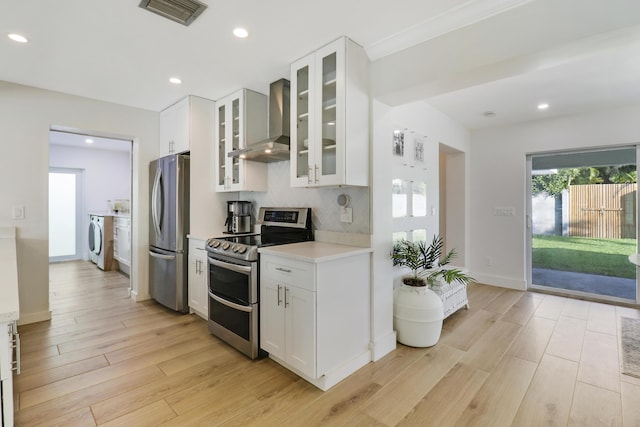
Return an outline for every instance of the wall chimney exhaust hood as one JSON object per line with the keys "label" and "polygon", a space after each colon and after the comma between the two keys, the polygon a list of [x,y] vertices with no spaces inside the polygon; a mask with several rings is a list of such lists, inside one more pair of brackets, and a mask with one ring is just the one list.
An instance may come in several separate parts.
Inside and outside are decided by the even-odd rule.
{"label": "wall chimney exhaust hood", "polygon": [[289,80],[281,79],[270,84],[268,121],[269,123],[269,138],[265,140],[252,144],[242,149],[229,152],[227,157],[238,157],[242,159],[268,163],[281,161],[290,159],[290,84]]}

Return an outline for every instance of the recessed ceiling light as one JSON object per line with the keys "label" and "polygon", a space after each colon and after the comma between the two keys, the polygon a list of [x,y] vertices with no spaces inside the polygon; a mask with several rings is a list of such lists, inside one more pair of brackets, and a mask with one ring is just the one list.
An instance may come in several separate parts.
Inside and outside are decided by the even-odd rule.
{"label": "recessed ceiling light", "polygon": [[21,43],[27,43],[28,41],[29,40],[25,37],[19,34],[13,33],[7,35],[12,40]]}
{"label": "recessed ceiling light", "polygon": [[546,103],[542,103],[537,106],[537,108],[540,110],[544,110],[548,108],[549,106],[550,105]]}
{"label": "recessed ceiling light", "polygon": [[93,144],[94,141],[91,139],[85,139],[85,143],[89,144]]}
{"label": "recessed ceiling light", "polygon": [[182,80],[180,78],[176,77],[172,77],[168,80],[173,84],[175,84],[177,85],[182,83]]}
{"label": "recessed ceiling light", "polygon": [[244,38],[248,37],[248,32],[246,29],[239,27],[237,29],[236,27],[233,31],[234,36],[238,37],[239,38]]}

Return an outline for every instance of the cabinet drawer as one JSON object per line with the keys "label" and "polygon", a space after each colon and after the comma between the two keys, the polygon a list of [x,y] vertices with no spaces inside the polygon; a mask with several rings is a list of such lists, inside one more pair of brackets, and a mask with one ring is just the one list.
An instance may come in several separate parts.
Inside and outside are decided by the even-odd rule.
{"label": "cabinet drawer", "polygon": [[261,275],[274,281],[308,290],[315,291],[314,269],[312,264],[299,261],[266,255],[261,255]]}
{"label": "cabinet drawer", "polygon": [[114,225],[118,227],[124,227],[129,228],[130,226],[130,218],[116,217],[114,219]]}
{"label": "cabinet drawer", "polygon": [[199,250],[205,250],[205,247],[206,241],[201,239],[193,238],[189,238],[189,249],[190,251]]}

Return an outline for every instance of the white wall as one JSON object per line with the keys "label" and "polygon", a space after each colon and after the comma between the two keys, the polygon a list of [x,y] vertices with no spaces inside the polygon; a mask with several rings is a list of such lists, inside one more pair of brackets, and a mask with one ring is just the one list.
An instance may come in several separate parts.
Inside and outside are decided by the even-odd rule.
{"label": "white wall", "polygon": [[[470,176],[471,183],[469,268],[475,278],[484,283],[522,290],[526,289],[526,230],[525,226],[526,186],[526,154],[640,143],[640,105],[630,107],[583,114],[492,129],[480,130],[472,133]],[[493,216],[494,207],[515,207],[515,217]]]}
{"label": "white wall", "polygon": [[[393,130],[399,127],[404,128],[426,137],[424,159],[425,176],[427,184],[428,212],[433,205],[435,216],[428,215],[425,221],[429,233],[438,233],[440,204],[439,197],[439,156],[440,144],[444,144],[461,152],[469,152],[470,137],[469,132],[448,117],[424,102],[417,102],[397,107],[390,107],[374,99],[372,111],[373,140],[372,169],[372,245],[373,249],[372,268],[372,337],[373,359],[377,360],[395,348],[395,334],[393,330],[393,292],[394,280],[399,276],[399,272],[393,269],[389,255],[392,245],[393,222],[391,204],[391,185],[394,171],[392,163],[402,162],[398,159],[393,160],[391,147]],[[468,201],[468,191],[469,185],[467,180],[464,199]],[[468,222],[468,213],[464,212],[464,221]]]}
{"label": "white wall", "polygon": [[73,168],[84,170],[86,195],[85,204],[88,212],[104,212],[108,210],[107,200],[122,199],[130,199],[130,152],[79,148],[55,145],[50,145],[50,167]]}
{"label": "white wall", "polygon": [[[148,163],[158,153],[159,121],[158,113],[0,81],[0,124],[3,154],[0,158],[0,168],[3,177],[0,181],[0,225],[17,227],[17,241],[20,308],[20,324],[49,319],[48,230],[48,206],[49,133],[51,126],[61,126],[94,133],[100,136],[120,137],[134,141],[133,156],[133,193],[131,199],[140,202],[132,207],[133,246],[132,257],[132,282],[137,299],[148,298],[147,262],[148,196]],[[12,206],[25,205],[25,220],[12,220]]]}

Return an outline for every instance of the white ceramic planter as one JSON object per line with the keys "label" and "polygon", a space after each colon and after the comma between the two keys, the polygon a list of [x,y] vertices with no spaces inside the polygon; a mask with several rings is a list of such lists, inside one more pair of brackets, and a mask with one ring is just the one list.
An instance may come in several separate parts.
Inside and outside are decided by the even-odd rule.
{"label": "white ceramic planter", "polygon": [[394,293],[394,328],[397,333],[397,341],[403,344],[414,347],[429,347],[435,345],[440,337],[444,315],[443,304],[439,296],[427,287],[413,287],[402,284]]}

